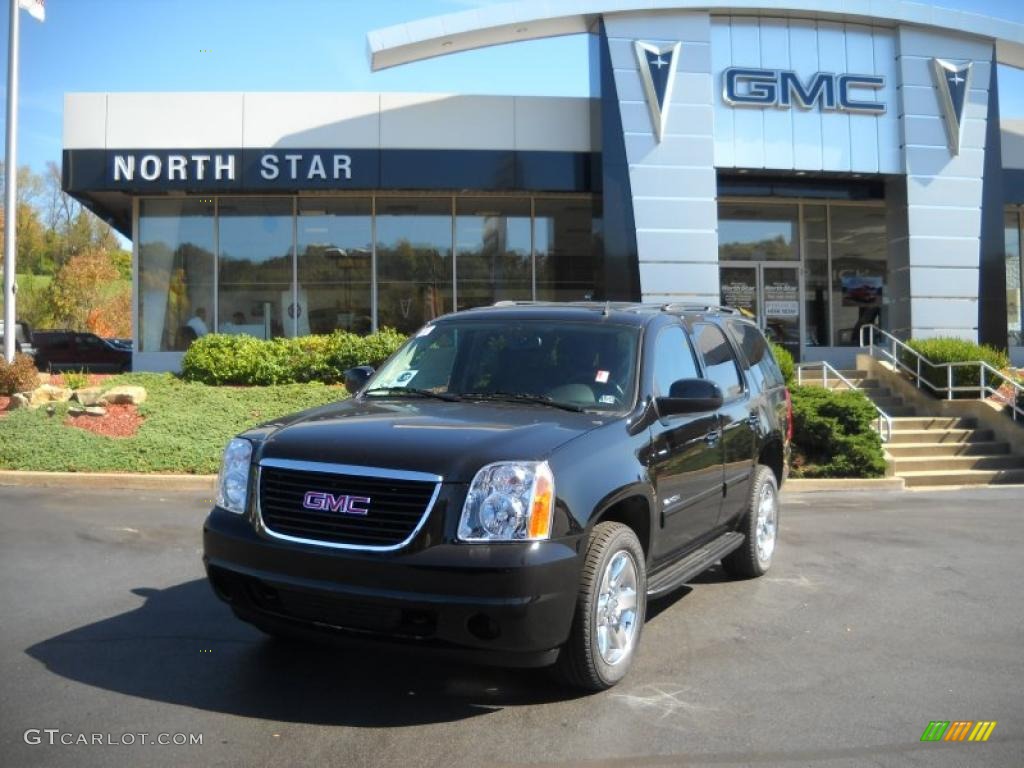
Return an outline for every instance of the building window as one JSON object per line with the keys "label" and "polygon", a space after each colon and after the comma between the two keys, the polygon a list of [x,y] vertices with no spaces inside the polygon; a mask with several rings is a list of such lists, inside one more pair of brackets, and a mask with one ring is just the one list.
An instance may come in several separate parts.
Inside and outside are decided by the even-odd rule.
{"label": "building window", "polygon": [[833,205],[830,212],[831,271],[832,279],[832,314],[835,330],[833,343],[838,346],[858,346],[860,342],[860,329],[866,325],[877,325],[885,329],[887,325],[882,316],[887,264],[886,214],[884,208],[872,206],[847,206]]}
{"label": "building window", "polygon": [[830,288],[828,260],[828,208],[824,205],[809,204],[803,207],[804,239],[804,300],[806,344],[810,346],[828,346],[832,344],[829,294]]}
{"label": "building window", "polygon": [[212,330],[214,322],[214,281],[215,258],[214,235],[214,204],[212,200],[185,199],[149,199],[140,201],[138,228],[138,351],[143,352],[183,351],[195,339]]}
{"label": "building window", "polygon": [[534,243],[536,258],[536,299],[544,301],[580,301],[600,298],[602,283],[599,266],[603,262],[599,257],[600,243],[595,237],[593,203],[589,198],[565,198],[561,199],[536,199],[534,213]]}
{"label": "building window", "polygon": [[501,198],[459,198],[456,202],[456,264],[458,309],[489,305],[501,300],[530,300],[533,296],[533,271],[530,200]]}
{"label": "building window", "polygon": [[1004,228],[1005,242],[1005,255],[1007,290],[1007,321],[1009,346],[1024,346],[1024,333],[1022,333],[1021,272],[1023,254],[1021,232],[1022,210],[1014,209],[1006,212]]}
{"label": "building window", "polygon": [[370,198],[324,198],[300,198],[298,203],[297,244],[298,305],[305,310],[298,318],[298,335],[330,333],[337,329],[366,335],[372,330],[372,203]]}
{"label": "building window", "polygon": [[799,207],[795,204],[776,204],[724,203],[719,205],[719,261],[799,261]]}
{"label": "building window", "polygon": [[378,326],[394,328],[404,333],[411,333],[427,322],[452,310],[453,267],[452,262],[452,198],[398,198],[382,197],[377,199],[377,212]]}
{"label": "building window", "polygon": [[265,338],[295,335],[297,319],[303,314],[302,307],[296,303],[293,288],[294,226],[292,198],[220,198],[218,208],[219,258],[218,329],[221,333],[244,334]]}

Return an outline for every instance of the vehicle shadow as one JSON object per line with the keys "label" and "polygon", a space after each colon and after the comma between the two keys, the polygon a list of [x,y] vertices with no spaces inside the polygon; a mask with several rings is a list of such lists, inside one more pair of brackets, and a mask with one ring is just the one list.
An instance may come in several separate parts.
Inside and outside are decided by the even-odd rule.
{"label": "vehicle shadow", "polygon": [[351,651],[333,645],[295,644],[272,640],[237,619],[213,595],[204,578],[166,588],[131,590],[145,600],[139,608],[55,636],[26,649],[27,654],[64,678],[113,692],[216,712],[281,721],[360,727],[385,727],[455,721],[484,714],[504,707],[546,703],[580,695],[554,682],[543,670],[506,670],[410,656],[392,648]]}

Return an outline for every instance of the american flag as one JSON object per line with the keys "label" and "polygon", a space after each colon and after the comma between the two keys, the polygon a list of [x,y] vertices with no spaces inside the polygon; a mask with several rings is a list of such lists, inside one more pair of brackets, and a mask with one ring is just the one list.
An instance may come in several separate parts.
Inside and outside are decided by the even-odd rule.
{"label": "american flag", "polygon": [[45,15],[44,0],[19,0],[19,6],[40,22],[45,21]]}

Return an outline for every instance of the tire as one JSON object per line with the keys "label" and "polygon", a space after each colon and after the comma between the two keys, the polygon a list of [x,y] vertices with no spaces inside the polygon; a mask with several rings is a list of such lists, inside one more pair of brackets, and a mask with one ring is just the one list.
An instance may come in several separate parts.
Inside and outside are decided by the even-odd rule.
{"label": "tire", "polygon": [[[746,536],[741,546],[722,559],[723,568],[731,575],[741,578],[753,578],[761,576],[769,570],[777,544],[779,512],[779,495],[775,473],[767,466],[757,465],[754,471],[749,500],[744,514],[737,530]],[[763,523],[761,545],[759,546],[758,531]],[[763,504],[771,504],[770,508],[761,509]]]}
{"label": "tire", "polygon": [[[590,536],[583,566],[572,627],[568,641],[562,648],[554,668],[555,675],[568,685],[590,691],[598,691],[610,688],[624,678],[632,664],[642,631],[646,607],[646,573],[644,552],[633,530],[620,523],[607,522],[596,525]],[[610,606],[601,597],[603,587],[606,593],[609,587],[619,589],[618,600]],[[612,614],[600,617],[598,610],[609,606]],[[612,573],[612,565],[618,570],[618,585]]]}

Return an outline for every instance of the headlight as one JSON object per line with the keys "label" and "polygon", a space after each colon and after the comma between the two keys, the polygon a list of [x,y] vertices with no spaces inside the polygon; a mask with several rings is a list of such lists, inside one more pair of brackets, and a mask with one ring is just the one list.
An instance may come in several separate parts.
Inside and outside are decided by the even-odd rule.
{"label": "headlight", "polygon": [[486,465],[476,475],[470,486],[459,525],[458,536],[462,541],[518,541],[547,539],[550,535],[554,502],[554,483],[551,471],[546,462],[521,462],[509,461]]}
{"label": "headlight", "polygon": [[218,479],[218,489],[216,504],[221,507],[237,514],[244,514],[246,507],[249,472],[252,450],[252,445],[248,440],[236,438],[230,441],[225,450]]}

